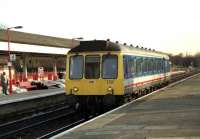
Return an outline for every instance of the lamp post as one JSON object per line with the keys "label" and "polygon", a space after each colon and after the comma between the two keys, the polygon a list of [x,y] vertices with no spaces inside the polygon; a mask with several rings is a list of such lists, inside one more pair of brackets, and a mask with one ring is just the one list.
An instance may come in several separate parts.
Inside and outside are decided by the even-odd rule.
{"label": "lamp post", "polygon": [[72,40],[71,38],[72,42],[71,46],[72,44],[71,48],[73,48],[74,43],[73,45],[74,41],[75,40],[82,40],[84,38],[82,37],[78,37],[76,38],[72,38]]}
{"label": "lamp post", "polygon": [[10,30],[13,29],[20,29],[24,27],[21,26],[17,26],[13,27],[10,27],[6,29],[6,33],[8,45],[8,63],[9,77],[9,95],[12,95],[12,80],[11,69],[12,65],[10,55]]}

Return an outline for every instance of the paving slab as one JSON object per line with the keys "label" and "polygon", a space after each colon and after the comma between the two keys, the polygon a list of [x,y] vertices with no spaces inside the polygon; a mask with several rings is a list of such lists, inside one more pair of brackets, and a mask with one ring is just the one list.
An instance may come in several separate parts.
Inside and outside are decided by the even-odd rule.
{"label": "paving slab", "polygon": [[0,123],[2,122],[1,119],[4,119],[9,116],[13,116],[18,115],[21,113],[23,113],[29,111],[42,109],[47,107],[59,104],[65,102],[65,93],[63,88],[57,88],[59,89],[54,89],[38,90],[30,91],[23,93],[10,95],[2,96],[0,98]]}
{"label": "paving slab", "polygon": [[200,139],[200,75],[197,75],[176,85],[167,88],[153,94],[140,101],[136,101],[136,103],[133,103],[99,118],[96,119],[73,130],[64,132],[51,138],[62,139],[122,139]]}
{"label": "paving slab", "polygon": [[44,97],[51,96],[58,94],[64,94],[64,92],[65,92],[63,88],[59,88],[55,89],[51,89],[37,90],[30,91],[22,93],[9,95],[1,96],[0,99],[0,105],[4,105],[5,104],[17,102],[33,99]]}

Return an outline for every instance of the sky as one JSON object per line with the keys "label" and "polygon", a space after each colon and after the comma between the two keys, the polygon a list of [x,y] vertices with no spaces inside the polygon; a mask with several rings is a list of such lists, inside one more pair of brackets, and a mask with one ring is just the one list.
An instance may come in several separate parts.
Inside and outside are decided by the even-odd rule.
{"label": "sky", "polygon": [[109,39],[112,41],[118,41],[122,43],[137,45],[173,54],[183,53],[184,54],[194,54],[200,50],[200,0],[19,0],[1,0],[0,5],[0,24],[10,27],[20,25],[24,26],[20,31],[44,35],[68,38],[82,37],[86,40],[101,39]]}

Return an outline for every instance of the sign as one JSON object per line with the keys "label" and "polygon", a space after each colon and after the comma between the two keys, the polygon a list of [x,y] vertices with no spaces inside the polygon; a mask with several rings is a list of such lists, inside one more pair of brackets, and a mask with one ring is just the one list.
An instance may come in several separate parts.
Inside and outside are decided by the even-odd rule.
{"label": "sign", "polygon": [[7,63],[9,68],[10,67],[12,66],[12,63],[10,62]]}
{"label": "sign", "polygon": [[12,61],[16,61],[16,54],[10,54],[10,60]]}
{"label": "sign", "polygon": [[38,67],[38,74],[39,78],[42,78],[44,75],[44,68],[42,67]]}

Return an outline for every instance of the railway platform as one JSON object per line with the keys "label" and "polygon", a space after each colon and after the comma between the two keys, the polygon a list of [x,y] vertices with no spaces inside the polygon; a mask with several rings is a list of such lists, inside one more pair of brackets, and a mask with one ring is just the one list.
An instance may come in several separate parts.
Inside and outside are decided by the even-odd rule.
{"label": "railway platform", "polygon": [[69,130],[52,137],[52,139],[112,139],[110,138],[117,139],[200,139],[200,73],[176,84],[171,85],[153,93],[133,101],[103,115],[97,117],[83,124],[73,128]]}
{"label": "railway platform", "polygon": [[29,91],[25,93],[15,94],[11,95],[3,96],[0,97],[0,119],[1,119],[10,114],[11,115],[22,113],[26,111],[26,110],[35,109],[41,108],[56,104],[56,103],[65,101],[65,97],[64,90],[63,88],[56,88],[58,89],[53,89],[37,90]]}

